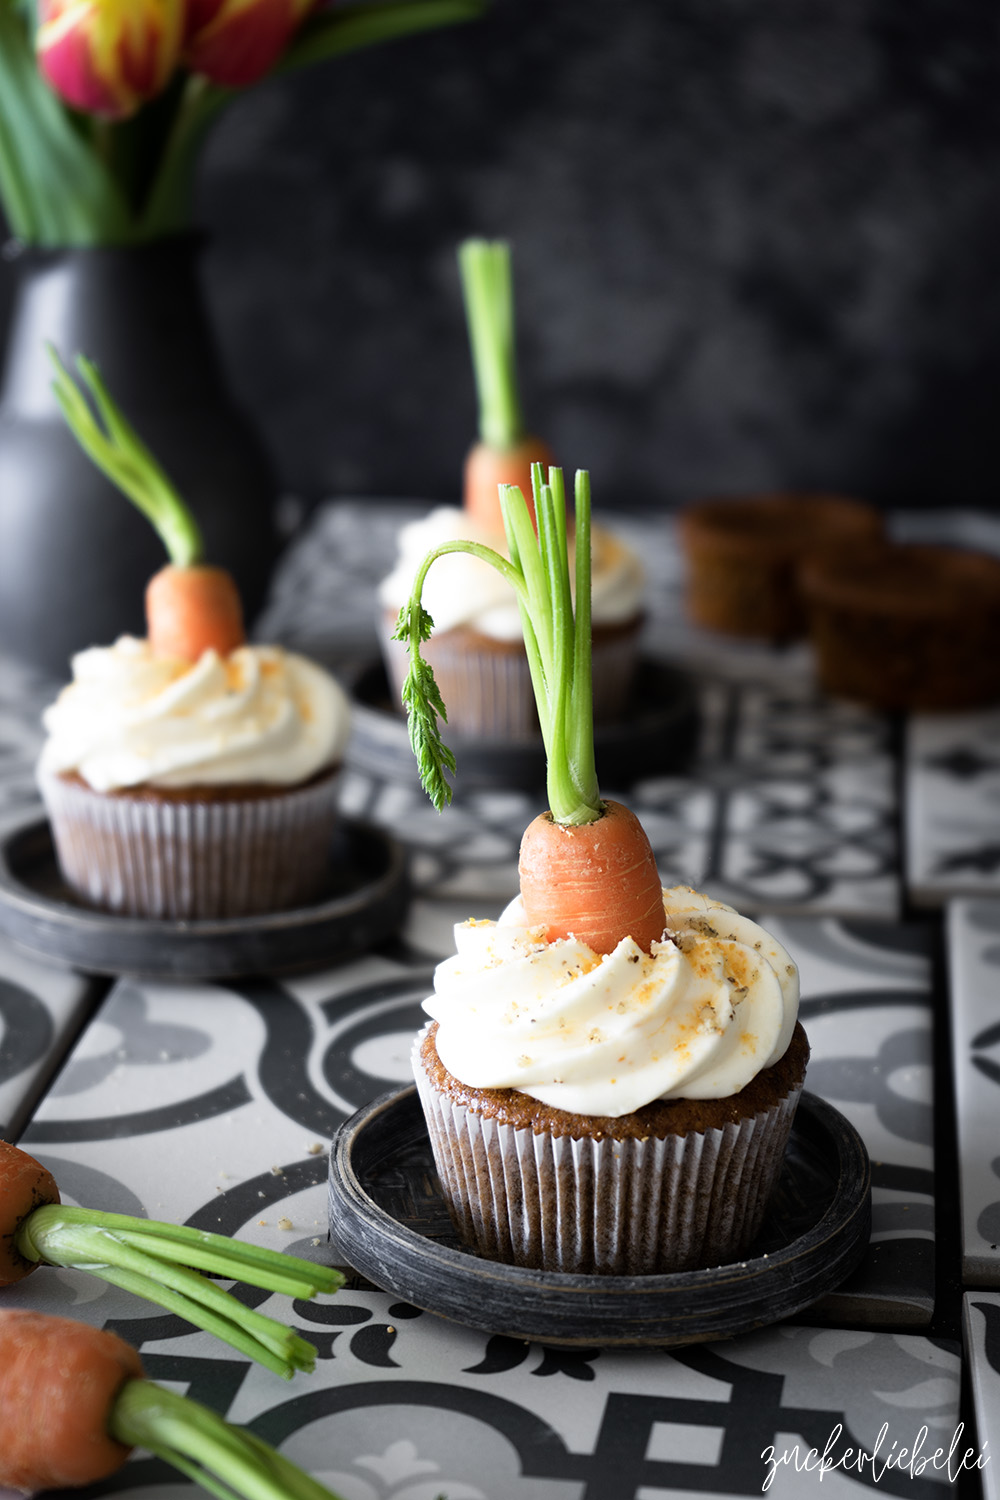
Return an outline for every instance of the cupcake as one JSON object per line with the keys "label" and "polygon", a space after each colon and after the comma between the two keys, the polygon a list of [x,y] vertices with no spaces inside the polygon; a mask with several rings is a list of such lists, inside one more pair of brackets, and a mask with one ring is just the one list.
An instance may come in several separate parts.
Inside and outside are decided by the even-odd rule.
{"label": "cupcake", "polygon": [[435,1020],[418,1037],[412,1063],[442,1190],[462,1242],[489,1258],[545,1270],[620,1275],[667,1273],[723,1263],[744,1256],[757,1235],[781,1167],[808,1060],[806,1037],[797,1019],[798,970],[782,947],[751,920],[686,888],[663,891],[664,935],[646,954],[629,936],[603,957],[573,936],[547,942],[542,929],[526,927],[520,898],[495,922],[470,921],[455,928],[457,955],[437,967],[433,994],[424,1007]]}
{"label": "cupcake", "polygon": [[327,879],[330,844],[337,819],[338,773],[349,724],[346,695],[330,675],[302,657],[275,647],[244,645],[223,656],[209,648],[194,662],[156,653],[148,641],[123,636],[111,646],[86,649],[72,659],[73,680],[42,716],[47,735],[36,771],[62,874],[73,890],[91,905],[121,913],[175,919],[234,917],[299,906],[315,898]]}
{"label": "cupcake", "polygon": [[122,637],[112,645],[83,650],[72,661],[73,679],[42,717],[47,736],[36,771],[61,872],[70,889],[90,904],[121,914],[180,920],[236,917],[297,906],[316,898],[326,879],[331,838],[337,819],[337,775],[349,731],[346,694],[327,672],[294,653],[245,642],[239,597],[228,573],[201,563],[201,540],[196,523],[175,489],[118,411],[93,365],[82,359],[77,363],[107,428],[100,426],[73,380],[58,362],[55,389],[73,431],[104,472],[151,517],[173,560],[152,579],[146,593],[147,640]]}
{"label": "cupcake", "polygon": [[[434,1022],[417,1040],[413,1069],[441,1184],[459,1235],[481,1254],[542,1270],[649,1275],[718,1263],[742,1255],[755,1238],[781,1166],[809,1051],[797,1019],[798,973],[786,952],[754,923],[686,888],[663,892],[649,838],[630,809],[600,796],[595,767],[588,633],[589,479],[582,471],[576,478],[577,598],[568,608],[569,548],[535,541],[523,500],[508,507],[508,551],[519,563],[494,563],[524,591],[530,627],[546,669],[534,681],[545,742],[549,808],[525,829],[519,855],[520,896],[498,923],[471,921],[456,928],[457,954],[436,970],[434,994],[424,1003]],[[438,808],[449,801],[456,756],[443,744],[437,718],[442,699],[422,647],[429,631],[420,586],[437,559],[431,553],[421,569],[401,630],[411,656],[407,687],[411,737],[425,787]],[[536,492],[540,535],[551,539],[560,485]]]}
{"label": "cupcake", "polygon": [[951,711],[969,709],[1000,701],[1000,558],[946,546],[884,543],[859,549],[852,554],[810,558],[801,568],[801,587],[809,611],[809,627],[821,685],[826,692],[884,710]]}
{"label": "cupcake", "polygon": [[[553,458],[546,443],[525,430],[515,366],[513,293],[510,248],[507,243],[468,240],[459,247],[459,262],[479,411],[479,434],[464,460],[462,507],[442,506],[401,530],[396,566],[379,588],[379,636],[388,679],[397,703],[407,671],[406,650],[391,640],[399,612],[409,598],[417,566],[430,549],[456,541],[477,543],[504,554],[506,546],[499,494],[501,486],[518,486],[533,518],[535,473],[547,474]],[[488,566],[467,553],[443,557],[427,587],[426,602],[436,630],[427,652],[448,705],[449,723],[455,733],[466,738],[519,741],[538,737],[539,725],[516,598],[509,585]],[[612,533],[595,528],[592,540],[594,713],[598,723],[615,723],[625,712],[636,672],[642,616],[643,575],[639,559]]]}
{"label": "cupcake", "polygon": [[835,495],[802,493],[776,493],[741,497],[702,500],[685,506],[678,516],[679,539],[687,562],[686,609],[693,623],[712,630],[779,643],[804,636],[807,619],[798,584],[798,566],[806,558],[847,552],[883,535],[883,519],[875,509],[859,501]]}
{"label": "cupcake", "polygon": [[[453,552],[442,557],[428,577],[423,599],[436,627],[426,649],[447,706],[449,724],[456,734],[469,738],[520,740],[538,737],[539,725],[516,597],[508,582],[486,563],[469,553]],[[592,530],[592,665],[595,722],[602,724],[617,722],[626,710],[635,674],[642,617],[643,571],[637,556],[608,530],[595,526]],[[506,541],[459,507],[439,507],[400,530],[398,563],[380,587],[380,637],[389,679],[398,703],[408,665],[406,646],[392,639],[400,608],[407,602],[419,564],[431,549],[456,540],[478,543],[506,554]]]}

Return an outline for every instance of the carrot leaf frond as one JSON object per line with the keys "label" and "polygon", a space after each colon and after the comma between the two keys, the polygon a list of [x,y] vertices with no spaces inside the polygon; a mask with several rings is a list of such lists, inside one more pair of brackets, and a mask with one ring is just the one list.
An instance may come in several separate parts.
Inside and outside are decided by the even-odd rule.
{"label": "carrot leaf frond", "polygon": [[477,557],[501,573],[520,596],[525,587],[523,577],[514,565],[491,548],[476,542],[457,540],[440,545],[427,554],[416,573],[409,602],[401,608],[392,639],[406,643],[410,660],[401,695],[407,713],[409,738],[423,786],[436,809],[441,812],[452,800],[452,788],[446,777],[457,769],[454,754],[442,741],[438,720],[447,721],[446,707],[431,666],[420,651],[420,646],[429,639],[433,628],[433,620],[420,601],[427,572],[438,558],[449,553],[461,552]]}
{"label": "carrot leaf frond", "polygon": [[148,518],[161,539],[173,564],[184,567],[199,562],[203,555],[203,542],[197,523],[170,478],[125,417],[109,391],[95,363],[80,354],[75,362],[85,390],[77,383],[61,361],[53,345],[46,346],[55,371],[52,387],[69,429],[92,462]]}

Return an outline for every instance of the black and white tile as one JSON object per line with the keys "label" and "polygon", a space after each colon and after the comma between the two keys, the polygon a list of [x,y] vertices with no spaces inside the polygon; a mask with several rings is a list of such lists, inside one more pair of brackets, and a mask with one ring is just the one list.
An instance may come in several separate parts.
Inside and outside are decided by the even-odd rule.
{"label": "black and white tile", "polygon": [[958,1451],[960,1456],[970,1449],[968,1468],[976,1468],[981,1486],[982,1500],[1000,1500],[1000,1293],[973,1290],[966,1293],[963,1302],[964,1339],[970,1376],[975,1431],[963,1435],[964,1442]]}
{"label": "black and white tile", "polygon": [[1000,1040],[1000,899],[959,899],[949,905],[947,916],[947,947],[952,1028],[962,1224],[963,1282],[968,1286],[1000,1286]]}
{"label": "black and white tile", "polygon": [[914,904],[937,908],[953,898],[965,896],[1000,896],[1000,708],[960,714],[913,716],[907,725],[905,755],[906,883]]}
{"label": "black and white tile", "polygon": [[0,1139],[16,1141],[67,1051],[89,1015],[95,998],[95,987],[87,977],[40,962],[21,951],[7,939],[0,936]]}
{"label": "black and white tile", "polygon": [[[260,1305],[299,1327],[321,1350],[317,1373],[288,1385],[185,1324],[78,1272],[46,1268],[11,1292],[10,1304],[61,1312],[112,1327],[140,1347],[147,1370],[257,1431],[349,1500],[494,1500],[643,1500],[651,1494],[726,1496],[759,1492],[773,1467],[772,1495],[850,1496],[873,1488],[872,1473],[847,1468],[846,1448],[875,1452],[884,1423],[883,1449],[911,1445],[921,1424],[948,1434],[958,1422],[958,1351],[918,1335],[788,1324],[729,1342],[670,1351],[567,1351],[490,1337],[442,1321],[356,1281],[332,1299],[290,1306],[277,1296]],[[276,984],[264,979],[237,986],[118,982],[80,1039],[24,1135],[24,1145],[53,1170],[67,1202],[162,1217],[242,1236],[301,1254],[326,1258],[325,1154],[335,1126],[368,1098],[407,1080],[409,1047],[432,966],[375,953],[345,967]],[[838,1104],[870,1119],[886,1118],[882,1139],[900,1149],[914,1131],[893,1106],[856,1098],[875,1076],[871,1058],[915,1021],[923,972],[920,957],[818,921],[810,931],[779,924],[781,939],[796,943],[811,994],[814,1061],[824,1064]],[[164,1475],[139,1454],[128,1469],[124,1491],[152,1496]],[[940,1474],[907,1480],[906,1495],[943,1494]],[[842,1041],[847,1013],[872,1040],[846,1054]],[[918,994],[898,1005],[903,988]]]}

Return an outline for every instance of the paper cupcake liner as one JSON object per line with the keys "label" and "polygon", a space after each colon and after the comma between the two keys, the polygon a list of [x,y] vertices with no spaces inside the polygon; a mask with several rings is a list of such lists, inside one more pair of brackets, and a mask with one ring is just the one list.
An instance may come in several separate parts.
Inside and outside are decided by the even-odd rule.
{"label": "paper cupcake liner", "polygon": [[575,1139],[506,1126],[436,1092],[420,1060],[421,1033],[413,1053],[415,1079],[443,1192],[459,1237],[484,1257],[534,1268],[586,1274],[662,1274],[738,1260],[756,1237],[781,1168],[801,1085],[769,1110],[721,1128],[658,1139]]}
{"label": "paper cupcake liner", "polygon": [[313,899],[323,885],[328,865],[330,842],[337,819],[337,776],[333,773],[314,784],[243,801],[149,801],[121,794],[105,795],[58,776],[44,776],[39,783],[49,816],[58,862],[66,883],[89,904],[123,914],[170,919],[228,918],[291,908]]}
{"label": "paper cupcake liner", "polygon": [[[523,740],[538,736],[539,726],[527,656],[522,646],[494,649],[477,644],[483,638],[463,626],[432,637],[421,649],[433,668],[448,714],[448,726],[454,733],[478,739]],[[595,723],[611,723],[621,718],[628,702],[637,663],[637,647],[640,622],[637,617],[634,628],[616,629],[603,638],[598,625],[592,645],[592,680]],[[398,704],[410,661],[405,643],[389,639],[396,620],[381,619],[381,646],[394,702]]]}

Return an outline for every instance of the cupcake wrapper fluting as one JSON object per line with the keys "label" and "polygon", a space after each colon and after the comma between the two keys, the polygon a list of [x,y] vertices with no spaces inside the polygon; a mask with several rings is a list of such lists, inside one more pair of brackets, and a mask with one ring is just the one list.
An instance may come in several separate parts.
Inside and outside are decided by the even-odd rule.
{"label": "cupcake wrapper fluting", "polygon": [[332,835],[337,821],[337,776],[332,774],[313,784],[243,801],[151,801],[125,795],[107,796],[54,775],[40,779],[61,872],[68,885],[88,903],[117,913],[178,920],[237,917],[298,906],[316,897],[326,877]]}
{"label": "cupcake wrapper fluting", "polygon": [[[538,737],[539,726],[527,656],[522,647],[491,649],[476,642],[483,639],[470,630],[460,627],[432,637],[421,650],[432,667],[448,712],[448,728],[454,733],[478,739],[523,740]],[[634,630],[614,631],[602,639],[598,630],[592,644],[592,672],[594,715],[597,724],[617,721],[625,710],[635,673],[639,624],[637,619]],[[398,704],[410,661],[405,643],[389,640],[394,621],[382,620],[382,647],[394,703]]]}
{"label": "cupcake wrapper fluting", "polygon": [[760,1230],[767,1204],[779,1176],[801,1086],[767,1111],[722,1128],[659,1139],[578,1139],[518,1129],[478,1114],[438,1093],[430,1084],[420,1058],[421,1034],[413,1053],[414,1071],[438,1174],[455,1227],[462,1240],[486,1258],[535,1268],[585,1274],[662,1274],[725,1263],[743,1255]]}

